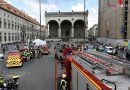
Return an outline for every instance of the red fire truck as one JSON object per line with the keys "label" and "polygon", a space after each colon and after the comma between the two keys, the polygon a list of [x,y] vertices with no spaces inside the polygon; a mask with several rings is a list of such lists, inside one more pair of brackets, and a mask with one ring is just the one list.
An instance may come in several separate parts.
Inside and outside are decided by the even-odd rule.
{"label": "red fire truck", "polygon": [[[72,54],[68,55],[67,55],[64,61],[65,63],[65,71],[64,71],[66,75],[70,78],[69,87],[68,85],[69,89],[67,90],[113,90],[112,88],[105,84],[92,73],[89,69],[90,68],[86,68],[86,65],[84,61],[85,60],[81,60],[80,62],[79,58],[76,57],[76,55]],[[58,72],[60,72],[56,69],[58,68],[58,64],[62,63],[61,62],[57,60],[56,59],[55,68],[55,80],[56,84],[55,82],[56,85],[55,90],[60,90],[57,87],[58,83],[58,79],[60,76]],[[76,52],[75,50],[76,54],[78,51]]]}

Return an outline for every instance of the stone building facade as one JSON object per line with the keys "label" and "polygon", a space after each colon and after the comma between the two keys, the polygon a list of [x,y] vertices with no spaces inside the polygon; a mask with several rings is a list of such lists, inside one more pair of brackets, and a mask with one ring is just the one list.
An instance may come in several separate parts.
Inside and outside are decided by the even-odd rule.
{"label": "stone building facade", "polygon": [[[83,39],[87,38],[87,34],[88,20],[88,11],[84,12],[86,13],[82,12],[62,12],[58,11],[60,12],[45,12],[45,21],[47,28],[46,26],[46,31],[47,29],[49,33],[48,34],[48,38],[58,38],[63,40],[78,39]],[[84,22],[85,20],[85,24]]]}
{"label": "stone building facade", "polygon": [[128,0],[121,0],[123,1],[122,5],[119,4],[119,0],[99,0],[99,24],[98,22],[99,26],[99,33],[100,39],[104,40],[105,41],[113,42],[117,41],[117,43],[122,43],[124,39],[125,40],[130,40],[130,1]]}
{"label": "stone building facade", "polygon": [[96,38],[99,36],[98,33],[98,24],[94,24],[88,31],[88,34],[89,38],[93,38],[91,37]]}
{"label": "stone building facade", "polygon": [[29,16],[23,12],[14,7],[3,0],[0,0],[0,43],[10,43],[17,42],[26,41],[28,39],[35,39],[33,38],[38,37],[39,31],[39,26],[40,26],[38,22],[34,19]]}

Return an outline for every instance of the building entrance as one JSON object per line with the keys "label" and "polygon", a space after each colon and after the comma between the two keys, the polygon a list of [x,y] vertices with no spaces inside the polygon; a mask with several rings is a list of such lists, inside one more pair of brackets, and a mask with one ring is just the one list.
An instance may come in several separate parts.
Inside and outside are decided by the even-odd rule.
{"label": "building entrance", "polygon": [[62,22],[61,25],[61,33],[62,31],[61,36],[63,41],[69,41],[71,37],[71,29],[72,27],[71,22],[70,22],[67,20],[66,20]]}

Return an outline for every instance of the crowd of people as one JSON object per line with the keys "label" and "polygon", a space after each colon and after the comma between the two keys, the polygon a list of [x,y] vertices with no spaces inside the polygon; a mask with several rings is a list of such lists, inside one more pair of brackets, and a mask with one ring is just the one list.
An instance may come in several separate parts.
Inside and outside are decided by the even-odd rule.
{"label": "crowd of people", "polygon": [[24,47],[20,49],[22,50],[19,51],[22,51],[22,55],[25,59],[25,61],[32,61],[32,59],[38,59],[42,57],[42,47],[40,46],[36,46],[35,43],[33,45]]}
{"label": "crowd of people", "polygon": [[25,46],[23,42],[22,45],[18,44],[15,44],[11,46],[13,48],[10,49],[10,46],[6,44],[5,45],[1,44],[0,45],[1,54],[6,55],[6,52],[13,51],[18,51],[22,52],[23,59],[24,57],[26,61],[29,60],[31,61],[33,59],[37,59],[42,57],[42,47],[40,46],[36,46],[34,42],[33,44],[28,46],[26,44]]}
{"label": "crowd of people", "polygon": [[115,46],[110,43],[105,44],[107,43],[102,43],[95,40],[96,41],[90,41],[90,43],[92,43],[97,49],[99,46],[103,46],[103,47],[107,46],[111,46],[116,49],[116,53],[113,55],[117,55],[116,56],[127,61],[130,61],[130,49],[129,51],[128,46],[121,45],[117,45]]}

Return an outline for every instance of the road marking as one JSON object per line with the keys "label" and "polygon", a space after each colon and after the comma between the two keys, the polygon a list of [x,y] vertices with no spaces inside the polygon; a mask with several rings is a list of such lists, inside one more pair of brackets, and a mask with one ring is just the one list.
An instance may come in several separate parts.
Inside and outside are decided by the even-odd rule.
{"label": "road marking", "polygon": [[25,76],[26,75],[31,73],[22,72],[18,72],[20,73],[15,73],[7,75],[7,77],[11,77],[15,75],[17,75],[21,77]]}

